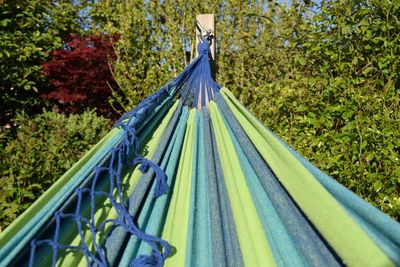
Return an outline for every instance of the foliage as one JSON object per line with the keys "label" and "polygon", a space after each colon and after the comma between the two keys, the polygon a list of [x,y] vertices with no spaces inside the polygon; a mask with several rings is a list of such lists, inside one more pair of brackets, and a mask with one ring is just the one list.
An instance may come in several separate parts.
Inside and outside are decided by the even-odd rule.
{"label": "foliage", "polygon": [[74,3],[78,1],[48,0],[31,0],[27,1],[17,0],[4,0],[0,5],[0,105],[1,123],[7,122],[9,117],[13,115],[14,111],[23,107],[25,109],[37,106],[41,104],[37,94],[40,91],[47,88],[47,82],[42,74],[41,63],[46,60],[50,51],[61,47],[63,38],[71,33],[80,31],[80,24],[77,18],[79,14],[79,5]]}
{"label": "foliage", "polygon": [[109,115],[112,110],[108,104],[108,100],[112,93],[112,88],[117,88],[116,84],[111,71],[111,64],[115,59],[115,54],[112,45],[111,37],[104,35],[91,35],[83,36],[71,35],[69,41],[60,49],[51,52],[49,60],[43,64],[43,69],[45,74],[49,79],[55,89],[43,95],[47,99],[57,100],[58,103],[68,107],[74,111],[80,111],[88,107],[97,108],[102,114]]}
{"label": "foliage", "polygon": [[5,130],[0,130],[0,202],[0,229],[5,227],[10,223],[48,188],[86,152],[91,146],[99,141],[109,130],[109,120],[97,116],[95,111],[87,111],[80,115],[71,115],[67,116],[48,111],[44,111],[33,118],[22,112],[17,115],[15,121],[17,125],[15,136]]}

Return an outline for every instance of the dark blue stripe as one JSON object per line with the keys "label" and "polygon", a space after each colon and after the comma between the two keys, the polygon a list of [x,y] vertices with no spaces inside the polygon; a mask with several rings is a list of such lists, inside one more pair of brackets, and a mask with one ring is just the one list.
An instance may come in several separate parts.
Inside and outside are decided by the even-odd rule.
{"label": "dark blue stripe", "polygon": [[207,171],[209,178],[209,198],[211,225],[211,232],[213,259],[214,266],[244,266],[237,235],[226,187],[224,180],[221,164],[219,157],[212,125],[208,111],[204,110],[203,112],[205,145],[205,152],[206,156],[209,160],[207,162]]}

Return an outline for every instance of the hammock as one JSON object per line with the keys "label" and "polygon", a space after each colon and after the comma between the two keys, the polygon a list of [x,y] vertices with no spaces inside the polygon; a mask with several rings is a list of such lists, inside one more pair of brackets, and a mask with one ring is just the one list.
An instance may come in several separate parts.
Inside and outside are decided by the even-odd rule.
{"label": "hammock", "polygon": [[123,116],[109,133],[0,235],[0,266],[252,266],[400,266],[400,224],[361,199],[308,162],[275,135],[242,106],[227,88],[222,88],[211,79],[209,64],[209,43],[205,41],[198,46],[199,56],[176,78],[139,104],[137,108]]}

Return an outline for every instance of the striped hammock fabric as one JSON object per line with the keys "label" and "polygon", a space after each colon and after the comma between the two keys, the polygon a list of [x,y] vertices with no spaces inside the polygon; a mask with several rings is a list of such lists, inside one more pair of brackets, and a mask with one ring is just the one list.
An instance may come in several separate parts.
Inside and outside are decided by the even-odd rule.
{"label": "striped hammock fabric", "polygon": [[222,88],[211,79],[209,64],[209,43],[205,41],[199,44],[199,57],[176,78],[139,104],[137,108],[123,116],[111,131],[8,228],[0,236],[0,266],[250,266],[400,266],[400,224],[361,199],[308,162],[261,123],[239,102],[227,88]]}

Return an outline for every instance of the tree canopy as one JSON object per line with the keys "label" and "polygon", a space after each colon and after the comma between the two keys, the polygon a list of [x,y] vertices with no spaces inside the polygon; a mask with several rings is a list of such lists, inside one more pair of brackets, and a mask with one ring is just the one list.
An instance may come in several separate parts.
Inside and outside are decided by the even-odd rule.
{"label": "tree canopy", "polygon": [[66,109],[77,111],[81,111],[89,107],[96,108],[101,114],[107,114],[113,111],[108,102],[113,90],[118,90],[117,85],[112,75],[112,64],[116,57],[112,45],[118,38],[105,35],[94,35],[78,36],[73,33],[62,48],[52,51],[49,58],[43,65],[43,71],[45,75],[49,80],[54,89],[49,92],[42,95],[44,98],[55,100]]}
{"label": "tree canopy", "polygon": [[11,113],[17,108],[27,108],[37,102],[36,95],[48,87],[48,83],[44,77],[42,72],[41,63],[47,59],[50,52],[62,46],[64,37],[80,31],[80,25],[77,20],[79,9],[70,1],[46,0],[33,0],[25,1],[5,0],[0,5],[0,89],[1,97],[0,113],[4,116]]}

